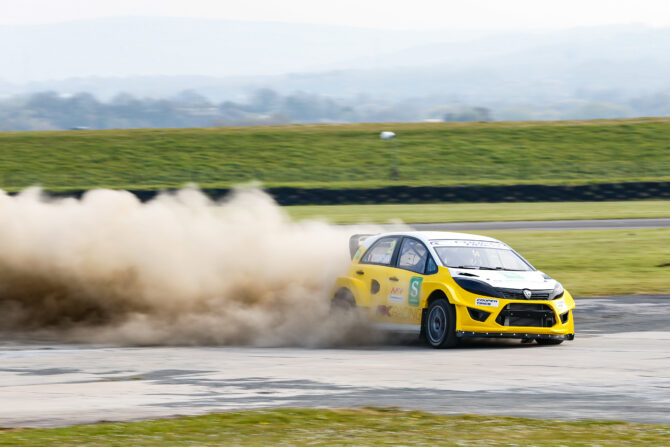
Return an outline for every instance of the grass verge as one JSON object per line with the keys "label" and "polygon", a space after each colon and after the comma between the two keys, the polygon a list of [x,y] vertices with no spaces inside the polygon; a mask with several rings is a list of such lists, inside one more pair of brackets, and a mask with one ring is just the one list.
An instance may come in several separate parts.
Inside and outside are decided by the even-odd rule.
{"label": "grass verge", "polygon": [[557,279],[575,296],[596,296],[600,295],[670,293],[670,253],[667,248],[670,244],[670,229],[612,230],[523,231],[484,231],[479,233],[503,240],[519,252],[537,268]]}
{"label": "grass verge", "polygon": [[670,218],[670,201],[650,200],[648,201],[577,202],[496,203],[463,203],[413,204],[347,205],[317,206],[288,206],[283,208],[295,219],[323,218],[335,223],[347,224],[358,223],[381,223],[398,220],[408,223],[459,222],[510,221],[527,220],[561,220],[643,218]]}
{"label": "grass verge", "polygon": [[370,408],[355,410],[277,409],[273,410],[236,412],[203,416],[129,423],[109,423],[53,429],[31,429],[0,432],[0,446],[24,446],[47,445],[54,447],[77,446],[97,447],[106,446],[215,446],[224,445],[247,446],[305,446],[309,445],[346,446],[410,445],[417,446],[464,446],[530,445],[537,446],[587,446],[665,445],[670,435],[670,426],[596,421],[581,421],[573,422],[492,416],[454,416],[438,415],[421,412]]}
{"label": "grass verge", "polygon": [[[96,187],[147,189],[178,187],[192,181],[206,187],[224,187],[257,179],[270,186],[323,187],[377,187],[391,185],[519,184],[525,183],[575,184],[648,180],[670,180],[670,117],[648,119],[509,123],[449,123],[310,125],[273,127],[30,132],[0,132],[0,189],[15,190],[37,184],[51,190],[88,189]],[[381,130],[393,130],[398,137],[390,142],[378,139]],[[393,159],[397,159],[397,177],[390,179]]]}

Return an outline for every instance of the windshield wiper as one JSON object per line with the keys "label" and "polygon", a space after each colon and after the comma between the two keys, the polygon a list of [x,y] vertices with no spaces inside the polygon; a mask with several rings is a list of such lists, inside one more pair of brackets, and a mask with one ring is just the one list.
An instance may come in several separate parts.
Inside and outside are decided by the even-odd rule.
{"label": "windshield wiper", "polygon": [[472,265],[470,266],[450,266],[451,268],[466,269],[473,269],[478,270],[482,267],[476,266],[472,266]]}

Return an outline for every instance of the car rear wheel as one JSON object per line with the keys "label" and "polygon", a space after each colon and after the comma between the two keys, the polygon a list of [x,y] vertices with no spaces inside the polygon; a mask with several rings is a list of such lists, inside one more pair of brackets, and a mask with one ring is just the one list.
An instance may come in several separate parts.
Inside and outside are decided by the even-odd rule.
{"label": "car rear wheel", "polygon": [[561,344],[565,340],[561,339],[545,339],[539,338],[536,340],[539,345],[557,345]]}
{"label": "car rear wheel", "polygon": [[424,331],[426,339],[431,346],[435,348],[446,348],[455,346],[458,340],[455,334],[455,317],[452,307],[446,299],[440,298],[431,303],[426,313],[426,317],[424,323]]}
{"label": "car rear wheel", "polygon": [[344,288],[337,291],[335,295],[331,301],[330,309],[331,313],[347,313],[351,311],[356,308],[355,298],[351,292],[347,289]]}

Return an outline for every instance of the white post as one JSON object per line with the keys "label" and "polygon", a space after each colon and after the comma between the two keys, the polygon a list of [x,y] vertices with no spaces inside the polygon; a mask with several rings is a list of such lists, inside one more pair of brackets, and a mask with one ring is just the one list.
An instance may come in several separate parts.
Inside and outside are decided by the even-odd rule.
{"label": "white post", "polygon": [[[391,146],[391,157],[392,163],[390,173],[390,180],[398,180],[399,176],[397,165],[397,147],[394,143]],[[380,139],[385,140],[392,141],[396,136],[394,132],[390,131],[382,131],[380,134]]]}

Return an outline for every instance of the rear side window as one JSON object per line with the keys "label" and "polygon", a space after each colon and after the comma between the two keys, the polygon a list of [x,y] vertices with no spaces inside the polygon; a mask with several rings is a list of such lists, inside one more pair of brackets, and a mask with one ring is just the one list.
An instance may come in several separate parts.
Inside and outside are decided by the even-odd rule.
{"label": "rear side window", "polygon": [[377,241],[366,253],[362,258],[361,263],[372,264],[390,265],[392,261],[394,252],[398,242],[398,237],[385,237]]}

